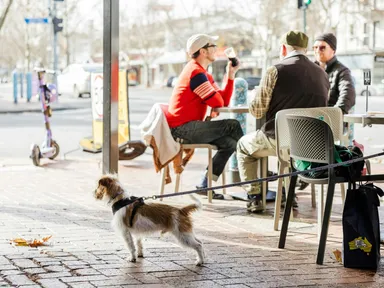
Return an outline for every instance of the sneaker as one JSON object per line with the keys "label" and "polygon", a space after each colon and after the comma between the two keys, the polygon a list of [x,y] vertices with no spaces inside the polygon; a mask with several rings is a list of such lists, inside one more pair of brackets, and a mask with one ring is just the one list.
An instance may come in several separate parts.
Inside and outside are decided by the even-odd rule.
{"label": "sneaker", "polygon": [[299,179],[297,182],[297,185],[296,185],[298,188],[298,190],[303,190],[309,186],[309,183],[307,183]]}
{"label": "sneaker", "polygon": [[256,213],[261,212],[264,210],[262,198],[260,194],[255,194],[257,195],[248,195],[249,200],[250,200],[247,204],[247,211],[252,213]]}
{"label": "sneaker", "polygon": [[[208,177],[204,176],[201,181],[200,185],[195,186],[197,190],[198,189],[203,189],[207,188],[207,178]],[[213,199],[220,200],[224,200],[224,196],[223,194],[219,194],[215,193],[216,192],[212,190],[213,195]],[[195,193],[203,196],[208,196],[208,191],[199,191]]]}
{"label": "sneaker", "polygon": [[[282,190],[282,196],[281,207],[283,208],[285,207],[286,199],[285,187],[283,187]],[[298,204],[297,200],[298,200],[297,196],[295,196],[292,203],[293,208],[298,208]]]}

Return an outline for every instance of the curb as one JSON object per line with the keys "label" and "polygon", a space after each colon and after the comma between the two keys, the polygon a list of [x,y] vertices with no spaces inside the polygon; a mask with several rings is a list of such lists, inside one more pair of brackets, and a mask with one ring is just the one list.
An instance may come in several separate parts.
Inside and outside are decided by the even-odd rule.
{"label": "curb", "polygon": [[[11,114],[30,113],[42,113],[42,112],[41,108],[24,108],[26,109],[21,108],[20,109],[4,110],[0,110],[0,114]],[[60,111],[69,110],[86,109],[91,107],[85,106],[81,106],[83,107],[77,106],[66,106],[62,107],[52,107],[52,111]]]}

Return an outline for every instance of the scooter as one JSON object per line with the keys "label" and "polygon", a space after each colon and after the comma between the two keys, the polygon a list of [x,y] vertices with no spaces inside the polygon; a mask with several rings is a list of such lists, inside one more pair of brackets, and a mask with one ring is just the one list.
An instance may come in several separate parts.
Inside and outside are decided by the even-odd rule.
{"label": "scooter", "polygon": [[56,86],[53,84],[46,84],[44,78],[45,73],[54,74],[54,71],[41,68],[34,68],[34,71],[37,73],[39,85],[39,91],[38,95],[44,117],[44,121],[46,130],[46,137],[40,148],[37,144],[31,144],[31,153],[30,158],[32,159],[34,166],[40,166],[40,158],[48,158],[52,160],[58,156],[60,149],[59,145],[56,141],[52,139],[52,134],[49,119],[52,115],[52,110],[49,104],[56,100],[58,94]]}

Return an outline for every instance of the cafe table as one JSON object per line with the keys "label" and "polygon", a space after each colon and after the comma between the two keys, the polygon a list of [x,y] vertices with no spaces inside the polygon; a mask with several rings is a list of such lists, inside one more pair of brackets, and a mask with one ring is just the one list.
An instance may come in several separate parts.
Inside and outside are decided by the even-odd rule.
{"label": "cafe table", "polygon": [[384,112],[382,112],[368,111],[367,113],[363,114],[345,114],[344,117],[344,122],[351,123],[355,123],[362,124],[363,127],[367,126],[378,125],[384,125]]}
{"label": "cafe table", "polygon": [[[215,108],[211,110],[215,112],[226,113],[239,113],[237,114],[245,113],[249,113],[249,109],[248,106],[233,106],[229,107],[225,107]],[[264,178],[267,177],[268,173],[268,157],[263,157],[260,162],[259,160],[258,167],[258,173],[260,178]],[[265,122],[265,118],[261,118],[263,119],[255,119],[256,121],[256,130],[258,130],[262,127]],[[268,190],[268,182],[264,181],[262,183],[262,195],[267,195],[266,194]],[[230,179],[239,179],[238,171],[228,171],[233,174],[238,174],[236,175],[231,175]],[[243,195],[237,195],[242,199],[247,199],[247,195],[244,191]],[[264,209],[266,206],[266,198],[268,197],[263,197],[263,203]],[[233,195],[235,198],[237,197]],[[264,193],[265,190],[265,194]]]}

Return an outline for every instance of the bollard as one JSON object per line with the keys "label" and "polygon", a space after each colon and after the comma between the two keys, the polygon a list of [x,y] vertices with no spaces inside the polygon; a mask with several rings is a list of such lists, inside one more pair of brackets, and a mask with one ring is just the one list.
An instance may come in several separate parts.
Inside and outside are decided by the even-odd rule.
{"label": "bollard", "polygon": [[26,92],[27,102],[30,102],[30,100],[32,96],[32,74],[31,72],[27,72],[26,75],[26,86],[27,84],[26,88],[27,88]]}
{"label": "bollard", "polygon": [[23,88],[24,84],[24,76],[22,72],[21,71],[19,75],[20,81],[20,97],[23,98],[24,88],[23,90],[24,86]]}
{"label": "bollard", "polygon": [[18,101],[17,100],[17,96],[18,88],[17,90],[18,80],[18,74],[17,72],[13,72],[12,74],[13,80],[13,92],[14,102],[16,105]]}
{"label": "bollard", "polygon": [[[234,83],[234,95],[232,96],[230,106],[247,106],[247,101],[248,83],[242,78],[235,78]],[[236,151],[231,157],[229,163],[229,179],[230,183],[240,182],[240,178],[238,170],[238,165],[236,155]],[[230,113],[230,118],[238,120],[240,124],[244,134],[246,134],[246,127],[247,113]]]}

